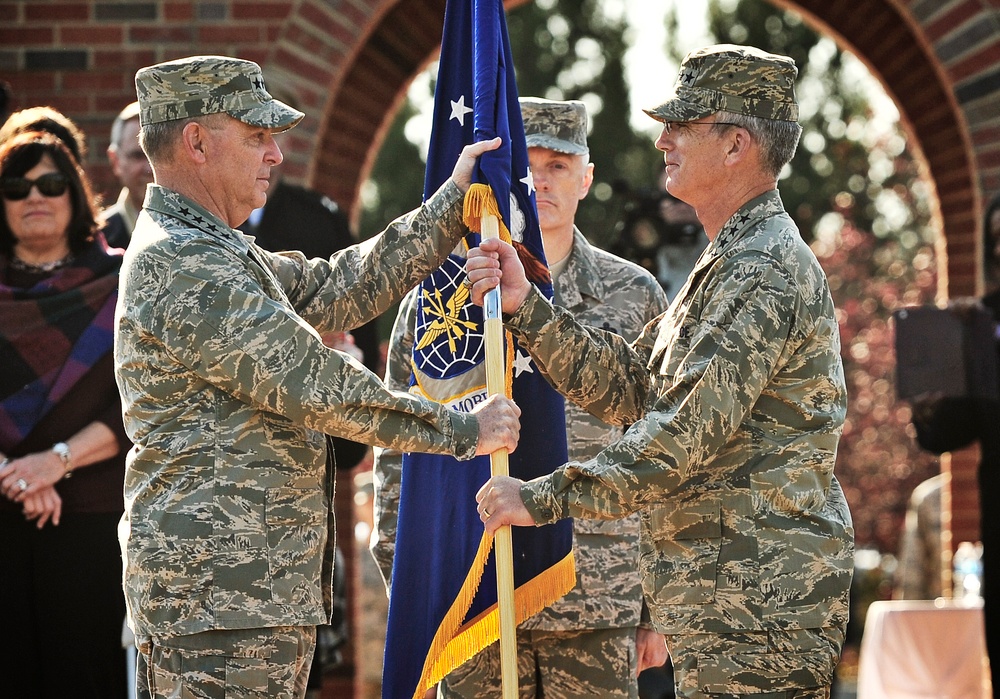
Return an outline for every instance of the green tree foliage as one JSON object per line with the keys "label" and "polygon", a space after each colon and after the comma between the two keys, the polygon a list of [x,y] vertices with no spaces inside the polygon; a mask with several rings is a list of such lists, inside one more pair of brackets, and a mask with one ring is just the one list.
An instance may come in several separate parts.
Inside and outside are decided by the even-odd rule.
{"label": "green tree foliage", "polygon": [[520,95],[562,100],[579,99],[587,103],[591,130],[588,139],[591,161],[595,163],[595,180],[589,197],[582,202],[577,215],[577,225],[593,242],[606,247],[613,243],[616,224],[621,214],[621,203],[614,193],[624,185],[632,189],[654,189],[663,160],[647,135],[635,133],[628,124],[633,110],[624,76],[624,56],[628,48],[625,18],[609,15],[598,0],[540,0],[512,10],[507,18]]}
{"label": "green tree foliage", "polygon": [[422,194],[425,163],[417,146],[405,136],[406,123],[416,114],[416,108],[407,100],[399,110],[385,138],[368,180],[362,188],[362,209],[359,226],[360,238],[364,240],[376,234],[397,217],[419,206]]}

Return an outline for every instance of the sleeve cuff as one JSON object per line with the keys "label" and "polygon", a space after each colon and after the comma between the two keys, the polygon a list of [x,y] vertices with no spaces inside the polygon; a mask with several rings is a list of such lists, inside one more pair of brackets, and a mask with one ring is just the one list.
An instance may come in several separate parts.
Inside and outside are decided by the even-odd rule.
{"label": "sleeve cuff", "polygon": [[462,221],[462,215],[464,196],[455,182],[449,178],[439,188],[424,204],[424,208],[432,219],[440,221],[443,228],[448,231],[459,232],[456,241],[465,234],[466,230]]}
{"label": "sleeve cuff", "polygon": [[472,414],[453,411],[448,411],[452,428],[452,453],[458,460],[468,460],[474,458],[478,446],[479,434],[479,427],[477,418]]}
{"label": "sleeve cuff", "polygon": [[523,503],[537,526],[549,524],[564,518],[565,504],[562,498],[556,496],[553,490],[551,475],[537,478],[522,485],[520,492]]}

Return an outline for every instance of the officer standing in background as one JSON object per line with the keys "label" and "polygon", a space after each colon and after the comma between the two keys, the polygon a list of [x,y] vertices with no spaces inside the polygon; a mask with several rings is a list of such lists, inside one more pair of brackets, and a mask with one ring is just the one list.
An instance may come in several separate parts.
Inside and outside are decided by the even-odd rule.
{"label": "officer standing in background", "polygon": [[153,181],[152,171],[146,155],[139,145],[138,138],[140,127],[138,102],[133,102],[125,107],[113,121],[107,155],[114,173],[122,185],[117,201],[102,212],[103,230],[106,240],[111,247],[127,247],[146,193],[146,186]]}

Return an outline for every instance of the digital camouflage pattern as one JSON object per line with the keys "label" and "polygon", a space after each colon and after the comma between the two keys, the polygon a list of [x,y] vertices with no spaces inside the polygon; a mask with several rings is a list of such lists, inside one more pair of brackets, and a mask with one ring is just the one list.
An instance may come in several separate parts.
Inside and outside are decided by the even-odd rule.
{"label": "digital camouflage pattern", "polygon": [[[582,520],[574,521],[574,554],[577,571],[577,587],[551,607],[521,624],[525,628],[560,630],[638,625],[642,596],[637,566],[638,516],[624,520],[604,522]],[[555,283],[556,303],[568,309],[582,323],[621,334],[629,341],[637,338],[643,327],[667,308],[666,296],[654,277],[640,267],[593,247],[578,230],[567,266]],[[391,576],[398,510],[401,452],[379,448],[375,460],[375,529],[370,547],[387,584]],[[387,360],[386,385],[397,390],[408,390],[416,319],[416,295],[411,292],[401,304],[392,333]],[[622,436],[621,428],[604,423],[567,402],[566,417],[570,459],[589,459]]]}
{"label": "digital camouflage pattern", "polygon": [[[635,647],[635,628],[606,628],[571,631],[527,630],[519,626],[516,634],[517,648],[518,694],[521,699],[572,699],[589,698],[612,699],[625,697],[637,699],[637,659]],[[492,644],[448,675],[438,686],[438,699],[488,699],[502,697],[502,676],[499,644]]]}
{"label": "digital camouflage pattern", "polygon": [[674,94],[657,107],[644,110],[648,115],[661,122],[682,122],[695,120],[722,111],[782,121],[797,121],[799,112],[794,91],[797,69],[792,58],[765,52],[753,47],[722,44],[694,50],[683,59],[674,88]]}
{"label": "digital camouflage pattern", "polygon": [[[577,584],[569,593],[521,626],[528,629],[567,630],[590,628],[637,626],[642,603],[641,577],[638,568],[639,519],[637,515],[618,520],[576,519],[573,524]],[[575,230],[573,249],[565,267],[555,281],[555,304],[568,310],[580,324],[621,335],[629,343],[637,338],[645,325],[667,310],[666,294],[654,277],[641,267],[590,245],[579,230]],[[567,401],[566,418],[569,458],[575,462],[592,458],[608,445],[620,439],[623,433],[621,427],[607,424]]]}
{"label": "digital camouflage pattern", "polygon": [[[536,523],[547,523],[564,517],[617,518],[638,511],[642,518],[640,559],[645,593],[655,629],[669,635],[672,653],[684,655],[689,635],[833,629],[842,637],[848,614],[848,594],[853,568],[853,529],[846,501],[832,470],[847,409],[837,321],[825,275],[773,190],[746,203],[731,218],[703,254],[665,316],[631,345],[615,335],[590,331],[534,293],[507,323],[548,377],[572,401],[612,423],[631,424],[623,438],[591,459],[573,462],[525,485],[521,494]],[[789,652],[770,654],[731,652],[725,656],[699,655],[696,672],[710,677],[714,662],[741,665],[740,684],[766,691],[828,685],[838,656],[813,633],[800,634]]]}
{"label": "digital camouflage pattern", "polygon": [[142,68],[136,73],[135,81],[140,111],[140,125],[144,125],[224,112],[247,124],[278,130],[286,130],[293,127],[303,118],[304,114],[273,98],[266,90],[260,66],[251,61],[219,56],[193,56]]}
{"label": "digital camouflage pattern", "polygon": [[[827,627],[819,629],[772,630],[731,633],[690,634],[684,637],[682,646],[673,648],[671,654],[679,697],[686,699],[790,699],[830,699],[830,684],[818,685],[815,677],[825,675],[830,662],[836,663],[844,638],[844,629]],[[789,662],[789,657],[800,653],[804,647],[812,650],[798,659],[799,663]]]}
{"label": "digital camouflage pattern", "polygon": [[[634,649],[635,628],[639,625],[643,598],[639,568],[639,517],[635,516],[613,521],[575,520],[573,546],[578,583],[568,594],[518,627],[523,630],[572,631],[626,627]],[[575,230],[573,250],[562,273],[555,280],[555,303],[566,308],[581,323],[619,334],[629,341],[636,339],[644,326],[666,310],[667,299],[657,280],[643,268],[591,246],[580,232]],[[388,590],[395,545],[401,470],[401,452],[378,449],[375,460],[375,528],[371,543],[372,554],[378,563]],[[389,346],[386,383],[393,389],[408,390],[416,319],[416,294],[410,293],[401,305]],[[567,402],[566,415],[569,455],[573,460],[589,459],[622,436],[621,428],[604,423]],[[608,672],[614,660],[584,662],[582,655],[576,662],[567,658],[561,665],[574,667],[578,696],[611,696],[607,683],[616,681]],[[490,696],[480,682],[467,676],[474,668],[463,666],[465,679],[444,696],[461,696],[463,686],[476,688],[470,697]],[[583,691],[592,682],[606,691]],[[496,645],[479,653],[487,656],[498,651]],[[521,649],[533,649],[532,645],[518,644]],[[444,684],[451,685],[451,675]]]}
{"label": "digital camouflage pattern", "polygon": [[587,114],[585,104],[580,100],[558,101],[529,97],[523,97],[519,99],[527,147],[540,147],[563,153],[578,155],[585,155],[589,153],[587,141]]}
{"label": "digital camouflage pattern", "polygon": [[329,623],[333,552],[332,473],[327,473],[325,433],[365,443],[472,458],[479,437],[476,419],[410,395],[388,391],[377,377],[353,358],[324,346],[318,333],[351,329],[380,314],[438,265],[462,234],[460,190],[450,180],[418,210],[393,222],[379,237],[337,252],[328,259],[307,259],[300,253],[269,253],[194,202],[161,186],[151,185],[124,262],[116,317],[115,362],[127,433],[135,445],[126,461],[125,512],[120,529],[129,620],[138,636],[173,636],[211,630]]}

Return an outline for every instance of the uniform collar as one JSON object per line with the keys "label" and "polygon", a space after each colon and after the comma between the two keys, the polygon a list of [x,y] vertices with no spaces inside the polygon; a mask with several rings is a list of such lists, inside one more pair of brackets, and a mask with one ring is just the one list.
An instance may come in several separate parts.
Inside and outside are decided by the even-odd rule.
{"label": "uniform collar", "polygon": [[191,199],[174,191],[158,185],[150,184],[147,189],[146,199],[143,208],[180,220],[244,254],[248,254],[249,246],[247,238],[239,231],[230,227],[216,215]]}
{"label": "uniform collar", "polygon": [[593,248],[580,231],[574,225],[574,236],[573,247],[567,265],[558,282],[558,304],[567,308],[573,308],[582,302],[585,297],[592,297],[599,301],[603,299],[606,293],[604,281],[601,277]]}
{"label": "uniform collar", "polygon": [[765,219],[778,214],[784,213],[784,207],[777,189],[766,192],[750,200],[740,207],[724,225],[717,236],[707,247],[692,271],[692,275],[710,264],[753,230],[755,225]]}

